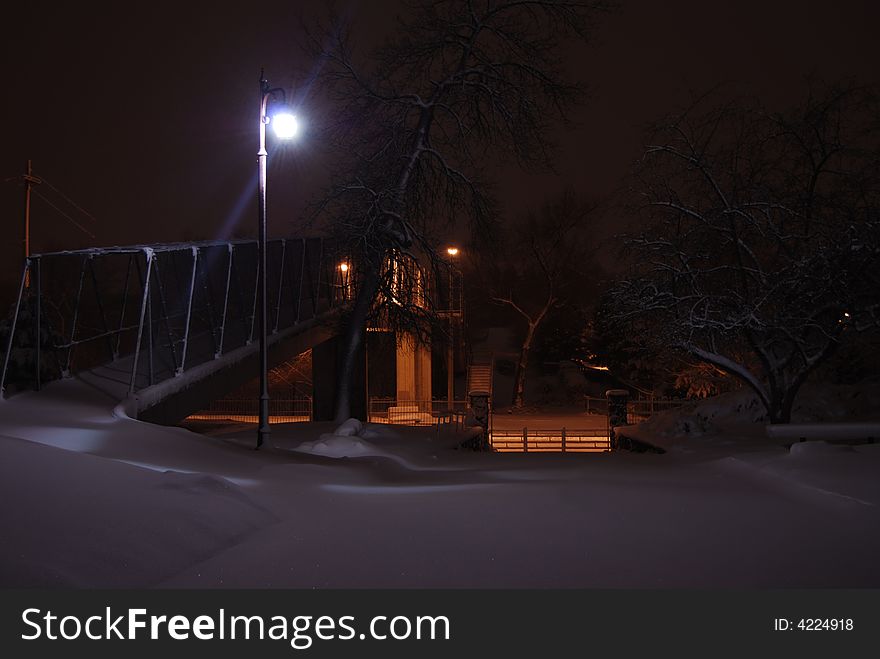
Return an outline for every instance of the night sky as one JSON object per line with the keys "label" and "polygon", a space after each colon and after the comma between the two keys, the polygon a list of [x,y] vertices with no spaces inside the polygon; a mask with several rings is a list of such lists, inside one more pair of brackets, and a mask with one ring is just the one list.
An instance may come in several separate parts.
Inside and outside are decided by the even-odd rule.
{"label": "night sky", "polygon": [[[289,87],[313,68],[300,49],[300,17],[323,9],[325,3],[311,1],[214,4],[113,3],[107,6],[84,2],[48,7],[42,2],[4,11],[2,42],[3,53],[2,154],[0,180],[21,174],[29,157],[38,173],[96,217],[95,223],[74,214],[96,237],[83,235],[40,198],[33,199],[32,251],[106,245],[255,235],[256,222],[255,185],[259,70],[263,65],[272,84]],[[644,124],[683,105],[691,95],[725,82],[729,89],[757,94],[772,104],[783,104],[803,93],[805,77],[873,79],[880,52],[876,35],[880,6],[868,0],[825,2],[739,0],[736,4],[695,0],[622,0],[618,11],[604,18],[592,44],[568,52],[572,73],[592,87],[591,99],[576,115],[577,128],[558,130],[560,149],[556,174],[527,173],[501,166],[497,174],[499,195],[506,210],[537,202],[570,184],[590,198],[612,193],[638,152]],[[272,235],[299,234],[302,208],[326,179],[326,160],[307,134],[295,147],[270,157],[269,208]],[[6,297],[20,267],[22,192],[15,184],[0,185],[0,208],[7,237],[3,242],[0,296]],[[363,1],[344,5],[364,43],[374,42],[391,27],[399,2]]]}

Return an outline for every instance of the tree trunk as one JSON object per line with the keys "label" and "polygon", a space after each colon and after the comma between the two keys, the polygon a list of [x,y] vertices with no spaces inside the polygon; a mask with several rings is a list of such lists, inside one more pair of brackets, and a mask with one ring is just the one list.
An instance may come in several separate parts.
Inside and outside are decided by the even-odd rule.
{"label": "tree trunk", "polygon": [[778,381],[784,383],[777,387],[771,390],[771,401],[768,411],[771,424],[783,424],[790,423],[793,406],[794,401],[798,392],[808,373],[808,369],[797,375],[792,381],[786,381],[782,375],[778,376]]}
{"label": "tree trunk", "polygon": [[516,368],[514,380],[514,386],[512,402],[512,407],[516,409],[522,408],[524,404],[524,386],[526,371],[528,364],[529,354],[536,327],[536,323],[529,322],[527,333],[521,347],[519,360]]}
{"label": "tree trunk", "polygon": [[773,389],[771,393],[768,409],[769,420],[771,424],[784,424],[789,423],[790,419],[791,406],[790,402],[787,407],[785,401],[786,397],[782,391]]}
{"label": "tree trunk", "polygon": [[367,319],[378,289],[379,281],[378,275],[373,269],[368,267],[358,289],[354,307],[350,316],[343,335],[344,350],[337,377],[337,388],[335,406],[335,422],[340,423],[351,417],[351,404],[354,388],[354,379],[357,363],[356,361],[362,345]]}

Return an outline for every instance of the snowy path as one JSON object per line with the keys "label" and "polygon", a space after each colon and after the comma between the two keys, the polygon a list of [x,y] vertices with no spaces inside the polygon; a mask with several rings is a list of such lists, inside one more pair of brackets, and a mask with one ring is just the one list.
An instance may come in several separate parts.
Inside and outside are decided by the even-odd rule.
{"label": "snowy path", "polygon": [[706,454],[493,455],[451,451],[430,432],[375,427],[366,445],[376,453],[355,459],[331,459],[288,451],[329,428],[299,425],[273,427],[275,449],[258,452],[234,445],[233,440],[251,441],[251,428],[214,438],[112,416],[107,400],[69,380],[38,396],[20,396],[0,404],[0,512],[4,532],[0,539],[0,583],[6,586],[321,587],[880,587],[880,478],[880,446],[802,449],[792,454],[776,447],[746,453]]}

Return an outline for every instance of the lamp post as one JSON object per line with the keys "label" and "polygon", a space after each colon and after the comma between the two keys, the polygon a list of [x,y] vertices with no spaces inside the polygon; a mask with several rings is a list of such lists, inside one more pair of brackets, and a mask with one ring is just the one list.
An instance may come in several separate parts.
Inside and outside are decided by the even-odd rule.
{"label": "lamp post", "polygon": [[[260,447],[268,438],[269,431],[268,349],[267,326],[268,311],[267,296],[267,219],[266,202],[267,170],[266,125],[273,122],[276,136],[282,139],[291,139],[296,135],[298,128],[296,117],[286,108],[284,90],[280,88],[271,88],[261,69],[260,82],[260,110],[258,164],[259,175],[258,190],[258,275],[260,382],[259,415],[256,448]],[[281,97],[282,105],[270,119],[268,112],[270,101],[277,96]]]}
{"label": "lamp post", "polygon": [[349,295],[349,272],[350,268],[347,262],[342,261],[337,267],[340,273],[340,301],[344,302],[348,301]]}
{"label": "lamp post", "polygon": [[454,309],[453,300],[453,273],[454,267],[451,260],[458,255],[459,251],[457,247],[448,247],[446,251],[449,257],[448,284],[448,291],[449,339],[447,351],[447,387],[448,409],[450,413],[453,411],[454,399],[454,326],[453,313]]}

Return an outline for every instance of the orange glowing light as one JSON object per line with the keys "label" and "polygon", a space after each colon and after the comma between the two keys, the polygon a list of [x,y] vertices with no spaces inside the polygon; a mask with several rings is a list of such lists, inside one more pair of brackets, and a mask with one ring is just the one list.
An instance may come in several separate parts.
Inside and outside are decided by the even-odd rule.
{"label": "orange glowing light", "polygon": [[451,256],[455,256],[459,253],[459,249],[455,247],[450,247],[445,251]]}
{"label": "orange glowing light", "polygon": [[339,264],[339,270],[344,273],[348,271],[349,269],[349,265],[344,262]]}

